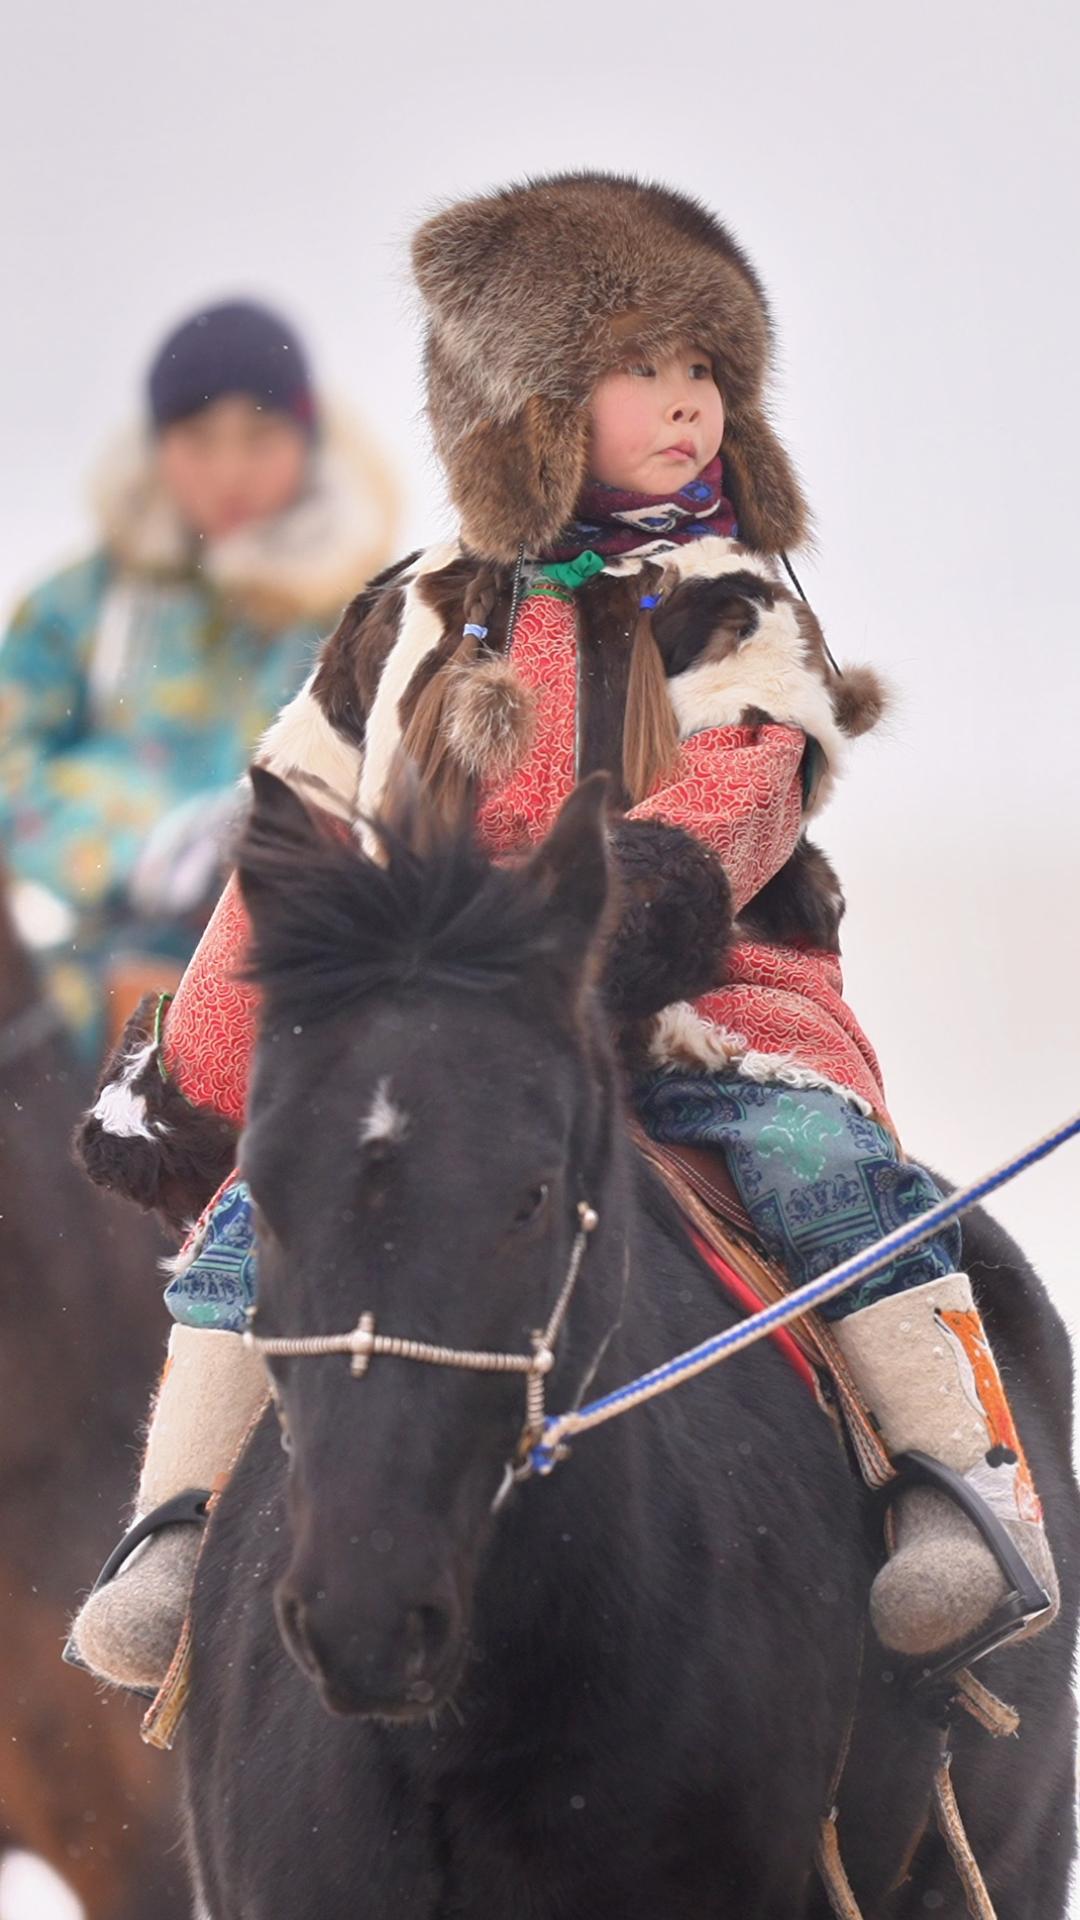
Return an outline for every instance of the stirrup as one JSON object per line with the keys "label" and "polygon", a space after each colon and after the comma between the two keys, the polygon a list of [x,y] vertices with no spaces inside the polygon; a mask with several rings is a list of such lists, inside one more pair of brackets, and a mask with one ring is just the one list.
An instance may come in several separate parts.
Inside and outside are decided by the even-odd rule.
{"label": "stirrup", "polygon": [[[109,1554],[88,1595],[87,1600],[113,1580],[143,1541],[170,1525],[187,1523],[202,1526],[206,1524],[210,1490],[193,1488],[172,1497],[151,1510],[132,1525]],[[93,1673],[79,1653],[73,1637],[69,1635],[63,1647],[61,1657],[65,1663],[88,1673]],[[157,1697],[158,1688],[130,1687],[126,1691],[151,1700]]]}
{"label": "stirrup", "polygon": [[996,1561],[1009,1589],[999,1608],[971,1638],[936,1658],[934,1664],[922,1667],[913,1682],[917,1694],[926,1694],[955,1678],[959,1672],[1010,1643],[1053,1609],[1053,1601],[1032,1571],[1002,1522],[963,1475],[934,1457],[913,1449],[894,1457],[893,1464],[902,1487],[917,1485],[929,1487],[951,1499],[973,1524]]}

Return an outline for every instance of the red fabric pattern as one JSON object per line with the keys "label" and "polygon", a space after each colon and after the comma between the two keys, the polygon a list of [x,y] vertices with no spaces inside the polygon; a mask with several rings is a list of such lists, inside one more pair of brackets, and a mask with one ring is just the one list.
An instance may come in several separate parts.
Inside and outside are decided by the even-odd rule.
{"label": "red fabric pattern", "polygon": [[243,1122],[258,1010],[258,994],[234,977],[244,958],[249,938],[249,923],[235,874],[230,879],[181,982],[166,1018],[163,1049],[166,1068],[188,1101],[214,1110],[240,1126]]}
{"label": "red fabric pattern", "polygon": [[732,890],[734,910],[737,914],[783,866],[796,844],[802,825],[801,770],[805,737],[794,729],[777,726],[754,728],[727,726],[703,730],[682,743],[674,779],[631,810],[629,818],[654,818],[680,826],[709,845],[722,858]]}
{"label": "red fabric pattern", "polygon": [[[737,911],[777,872],[792,851],[801,826],[801,765],[805,738],[794,729],[770,726],[709,728],[683,742],[674,778],[634,809],[632,817],[660,818],[694,833],[715,849],[726,864]],[[798,1065],[860,1095],[888,1125],[876,1054],[843,999],[839,961],[827,953],[748,944],[733,949],[724,984],[695,1003],[698,1014],[752,1051],[791,1057]],[[566,601],[536,594],[523,603],[510,655],[521,679],[535,690],[538,723],[529,757],[504,786],[483,795],[477,817],[481,840],[495,858],[527,850],[544,837],[575,781],[577,656],[574,608]],[[165,1032],[165,1063],[188,1098],[242,1123],[257,1010],[257,995],[234,978],[247,943],[248,923],[234,876],[225,892],[169,1010]]]}
{"label": "red fabric pattern", "polygon": [[[674,777],[631,811],[631,818],[657,818],[684,828],[710,845],[724,861],[737,913],[784,864],[795,846],[802,824],[801,769],[806,740],[796,729],[770,725],[759,728],[731,726],[705,729],[682,742]],[[787,1056],[819,1076],[860,1095],[888,1125],[877,1056],[842,997],[842,975],[837,957],[821,952],[746,944],[733,950],[726,984],[695,1003],[699,1015],[755,1052]],[[507,784],[485,795],[477,815],[481,839],[495,857],[524,850],[544,837],[574,783],[577,676],[576,626],[571,603],[536,595],[523,604],[510,653],[516,672],[537,694],[537,731],[531,753]]]}
{"label": "red fabric pattern", "polygon": [[536,724],[532,748],[526,760],[504,787],[486,793],[479,806],[477,824],[482,843],[495,858],[533,847],[546,835],[575,781],[575,721],[577,702],[577,661],[576,628],[571,604],[549,596],[536,595],[525,601],[517,621],[510,657],[519,679],[536,693]]}
{"label": "red fabric pattern", "polygon": [[821,951],[748,944],[735,947],[729,958],[727,984],[697,1001],[696,1010],[711,1024],[742,1036],[754,1051],[788,1056],[827,1079],[862,1096],[886,1125],[891,1125],[885,1105],[880,1066],[875,1052],[842,995],[842,974],[837,956]]}

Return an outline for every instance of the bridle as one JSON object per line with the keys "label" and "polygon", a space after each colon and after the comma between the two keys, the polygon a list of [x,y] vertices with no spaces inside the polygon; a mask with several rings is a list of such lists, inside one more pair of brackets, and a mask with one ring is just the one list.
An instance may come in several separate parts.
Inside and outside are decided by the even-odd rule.
{"label": "bridle", "polygon": [[[573,1296],[589,1238],[599,1223],[598,1213],[587,1201],[579,1202],[576,1210],[578,1225],[572,1245],[565,1279],[545,1327],[532,1332],[530,1354],[457,1349],[375,1332],[375,1314],[365,1310],[352,1330],[342,1334],[261,1337],[253,1325],[256,1309],[249,1309],[249,1324],[242,1337],[246,1347],[264,1359],[317,1357],[341,1353],[351,1355],[351,1374],[358,1379],[365,1376],[374,1358],[387,1357],[475,1372],[524,1375],[525,1382],[525,1420],[508,1476],[525,1479],[533,1470],[529,1460],[546,1427],[545,1381],[555,1364],[555,1348]],[[273,1381],[270,1388],[284,1436],[287,1432],[283,1413]]]}

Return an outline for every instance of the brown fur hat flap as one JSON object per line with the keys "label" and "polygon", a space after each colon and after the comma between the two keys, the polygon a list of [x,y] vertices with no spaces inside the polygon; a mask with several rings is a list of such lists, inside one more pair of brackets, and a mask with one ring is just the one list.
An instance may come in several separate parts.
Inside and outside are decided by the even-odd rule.
{"label": "brown fur hat flap", "polygon": [[420,227],[413,244],[414,272],[426,308],[428,409],[467,545],[486,558],[511,560],[521,542],[532,552],[552,543],[571,516],[586,475],[589,401],[599,379],[634,358],[659,359],[686,344],[700,345],[712,356],[728,416],[724,453],[742,538],[763,552],[799,545],[806,531],[806,510],[796,474],[764,416],[763,395],[771,357],[771,324],[765,292],[744,252],[726,228],[691,197],[625,176],[581,172],[535,180],[452,205]]}

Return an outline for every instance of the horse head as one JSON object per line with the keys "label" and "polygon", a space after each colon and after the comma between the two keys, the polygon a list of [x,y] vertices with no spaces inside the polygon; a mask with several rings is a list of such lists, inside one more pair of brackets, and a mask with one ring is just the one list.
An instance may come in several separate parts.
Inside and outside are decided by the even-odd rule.
{"label": "horse head", "polygon": [[[342,1334],[364,1322],[375,1334],[478,1354],[529,1356],[535,1331],[547,1325],[580,1245],[582,1210],[602,1180],[615,1106],[615,1073],[594,993],[609,893],[602,775],[575,790],[541,848],[515,869],[492,866],[465,829],[440,829],[414,795],[379,830],[382,858],[371,860],[335,825],[320,824],[283,783],[256,769],[253,807],[236,865],[252,925],[251,976],[262,989],[263,1011],[240,1161],[257,1213],[259,1292],[252,1336],[268,1344],[273,1390],[287,1443],[291,1559],[275,1596],[284,1643],[332,1710],[409,1720],[450,1695],[464,1654],[475,1584],[501,1486],[522,1437],[526,1399],[523,1374],[417,1363],[383,1352],[357,1371],[345,1352],[292,1355],[272,1351],[275,1342]],[[569,1332],[556,1357],[556,1386],[574,1363]]]}

